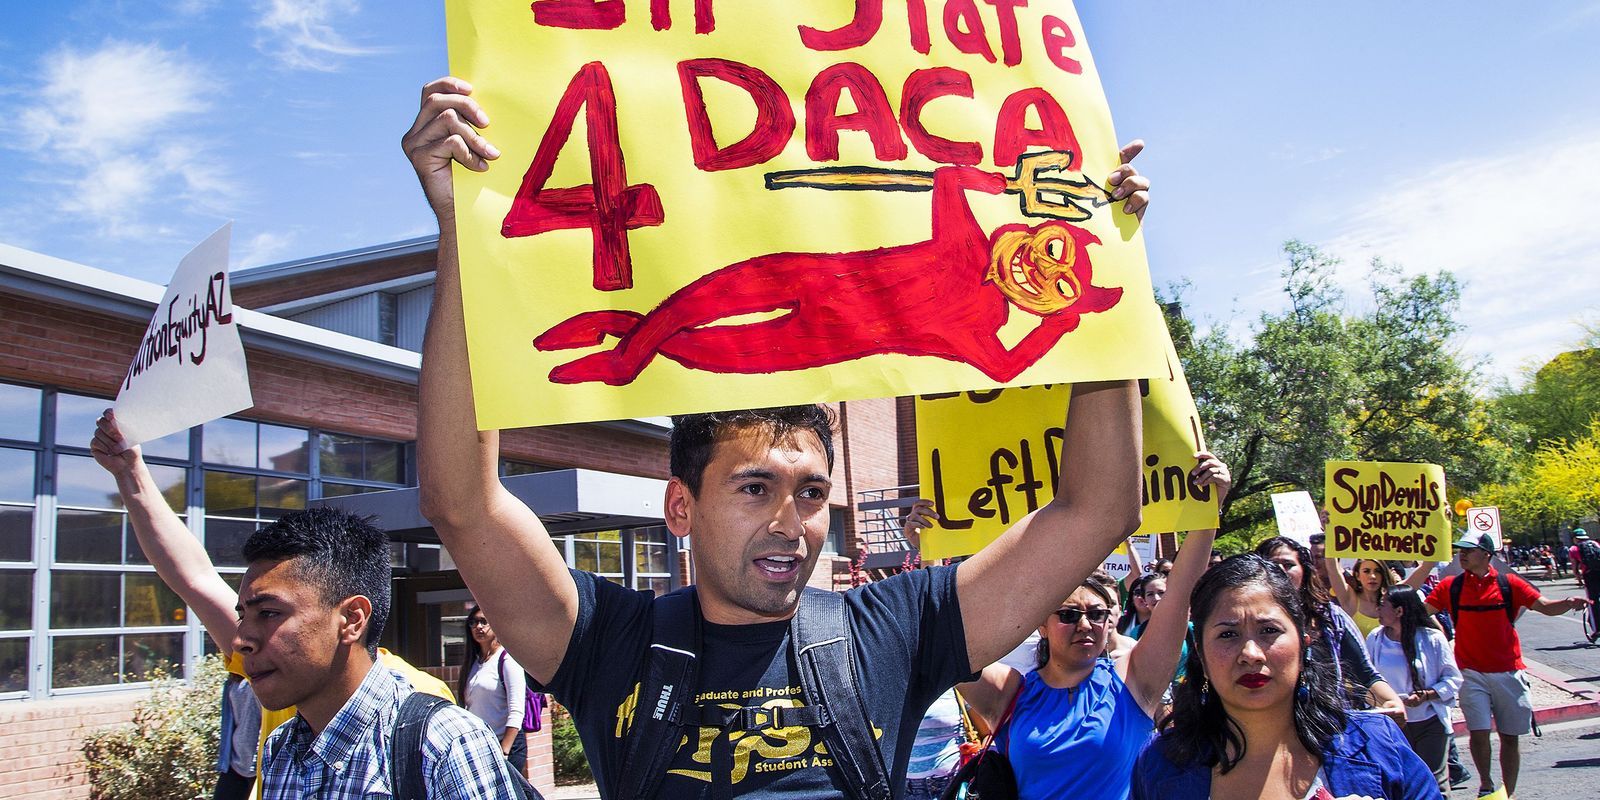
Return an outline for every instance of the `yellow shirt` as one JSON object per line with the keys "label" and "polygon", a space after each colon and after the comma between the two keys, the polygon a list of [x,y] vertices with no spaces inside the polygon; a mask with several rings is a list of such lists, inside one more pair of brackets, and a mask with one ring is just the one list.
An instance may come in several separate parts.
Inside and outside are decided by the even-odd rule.
{"label": "yellow shirt", "polygon": [[1363,638],[1364,638],[1380,625],[1379,620],[1374,617],[1368,616],[1357,611],[1352,611],[1350,616],[1356,624]]}
{"label": "yellow shirt", "polygon": [[[398,656],[382,648],[378,648],[378,661],[389,669],[405,677],[414,690],[456,702],[453,693],[443,681],[413,666]],[[279,710],[261,709],[261,726],[258,740],[257,759],[257,775],[260,775],[261,755],[265,741],[272,731],[295,716],[298,711],[295,706]],[[230,673],[249,679],[242,669],[242,657],[237,653],[229,653],[225,658],[225,666]],[[259,781],[254,795],[259,797]]]}

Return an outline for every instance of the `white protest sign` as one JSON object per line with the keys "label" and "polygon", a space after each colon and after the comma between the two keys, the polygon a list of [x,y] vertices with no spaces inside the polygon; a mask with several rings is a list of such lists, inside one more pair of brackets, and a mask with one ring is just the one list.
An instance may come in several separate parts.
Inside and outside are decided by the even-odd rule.
{"label": "white protest sign", "polygon": [[1131,565],[1127,543],[1122,543],[1102,563],[1101,568],[1115,580],[1120,581],[1128,575],[1131,570]]}
{"label": "white protest sign", "polygon": [[1130,537],[1129,541],[1119,545],[1102,563],[1101,568],[1113,578],[1119,581],[1128,575],[1132,568],[1130,556],[1130,543],[1133,551],[1138,555],[1143,570],[1147,570],[1154,559],[1155,546],[1153,538],[1150,534],[1141,534]]}
{"label": "white protest sign", "polygon": [[219,229],[182,259],[142,339],[113,406],[119,428],[129,445],[138,445],[253,406],[243,346],[234,317],[228,278],[228,261],[231,222]]}
{"label": "white protest sign", "polygon": [[1271,495],[1278,532],[1284,536],[1309,547],[1310,536],[1325,532],[1313,498],[1306,490],[1297,492],[1275,493]]}
{"label": "white protest sign", "polygon": [[1474,507],[1467,510],[1466,519],[1467,531],[1475,536],[1487,533],[1492,536],[1497,551],[1502,547],[1502,533],[1500,515],[1497,507]]}
{"label": "white protest sign", "polygon": [[1155,558],[1156,541],[1154,537],[1150,534],[1140,534],[1129,538],[1134,551],[1139,557],[1143,570],[1148,571]]}

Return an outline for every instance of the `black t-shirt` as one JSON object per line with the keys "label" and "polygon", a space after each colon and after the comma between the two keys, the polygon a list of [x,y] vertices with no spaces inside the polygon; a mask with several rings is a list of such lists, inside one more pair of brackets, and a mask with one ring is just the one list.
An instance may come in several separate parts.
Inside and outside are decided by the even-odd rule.
{"label": "black t-shirt", "polygon": [[[862,698],[891,770],[891,786],[903,786],[909,754],[919,722],[932,701],[954,684],[971,678],[957,596],[954,567],[937,567],[909,572],[846,592]],[[571,711],[603,797],[610,797],[625,751],[626,735],[636,711],[638,683],[652,635],[652,594],[625,589],[586,572],[572,571],[580,597],[578,619],[563,662],[545,689]],[[842,780],[833,769],[819,730],[792,726],[751,732],[687,731],[657,795],[663,798],[709,797],[712,779],[730,787],[729,795],[756,798],[814,798],[847,796]],[[748,706],[803,706],[800,682],[792,673],[787,621],[739,626],[704,624],[696,698],[699,705]]]}

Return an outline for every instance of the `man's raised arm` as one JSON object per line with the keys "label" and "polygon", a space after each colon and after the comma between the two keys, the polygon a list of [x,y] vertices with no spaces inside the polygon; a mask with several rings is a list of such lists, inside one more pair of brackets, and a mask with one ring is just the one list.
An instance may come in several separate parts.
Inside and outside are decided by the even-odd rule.
{"label": "man's raised arm", "polygon": [[957,584],[970,666],[980,669],[1011,650],[1093,572],[1113,549],[1136,530],[1140,522],[1142,437],[1140,398],[1134,381],[1074,384],[1063,437],[1059,484],[1052,502],[1018,522],[1002,536],[958,567]]}
{"label": "man's raised arm", "polygon": [[144,461],[139,447],[127,447],[112,412],[108,408],[97,422],[97,429],[90,447],[96,462],[113,476],[140,548],[156,571],[158,577],[194,611],[222,653],[231,653],[238,620],[235,610],[238,595],[220,576],[201,542],[192,534],[163,497]]}
{"label": "man's raised arm", "polygon": [[578,594],[563,558],[534,512],[503,488],[498,479],[499,432],[477,430],[465,332],[451,176],[452,161],[481,172],[500,153],[477,132],[488,124],[488,117],[470,96],[471,86],[457,78],[442,78],[424,86],[419,115],[401,142],[440,224],[435,290],[423,350],[419,395],[418,471],[422,514],[433,524],[471,591],[492,618],[510,621],[495,630],[509,652],[540,682],[549,682],[562,661],[578,613]]}

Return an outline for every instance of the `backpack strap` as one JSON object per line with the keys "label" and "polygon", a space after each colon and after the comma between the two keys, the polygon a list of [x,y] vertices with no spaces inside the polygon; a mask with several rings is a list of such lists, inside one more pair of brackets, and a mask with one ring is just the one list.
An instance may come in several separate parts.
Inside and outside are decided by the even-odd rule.
{"label": "backpack strap", "polygon": [[807,587],[803,593],[795,615],[790,622],[790,639],[806,704],[820,712],[824,739],[836,766],[857,800],[886,800],[892,796],[889,783],[889,771],[867,715],[856,673],[853,640],[847,605],[842,594]]}
{"label": "backpack strap", "polygon": [[627,800],[648,800],[655,796],[677,750],[683,729],[686,725],[696,689],[697,657],[701,641],[701,620],[693,586],[655,599],[653,603],[652,641],[640,674],[626,747],[617,782],[619,798]]}
{"label": "backpack strap", "polygon": [[421,692],[413,692],[404,699],[396,716],[390,739],[389,767],[390,789],[394,800],[426,800],[426,781],[423,773],[422,752],[425,731],[430,719],[437,710],[450,701]]}
{"label": "backpack strap", "polygon": [[1476,605],[1462,606],[1461,601],[1464,582],[1464,578],[1468,573],[1464,572],[1450,578],[1449,594],[1451,607],[1450,616],[1454,625],[1459,625],[1459,612],[1464,610],[1469,611],[1489,611],[1502,610],[1510,623],[1515,624],[1517,611],[1513,601],[1513,597],[1509,576],[1503,572],[1497,573],[1496,582],[1500,595],[1500,603],[1493,605]]}
{"label": "backpack strap", "polygon": [[1497,584],[1508,621],[1514,625],[1516,621],[1516,608],[1513,602],[1513,596],[1509,576],[1504,572],[1498,572],[1497,577]]}

